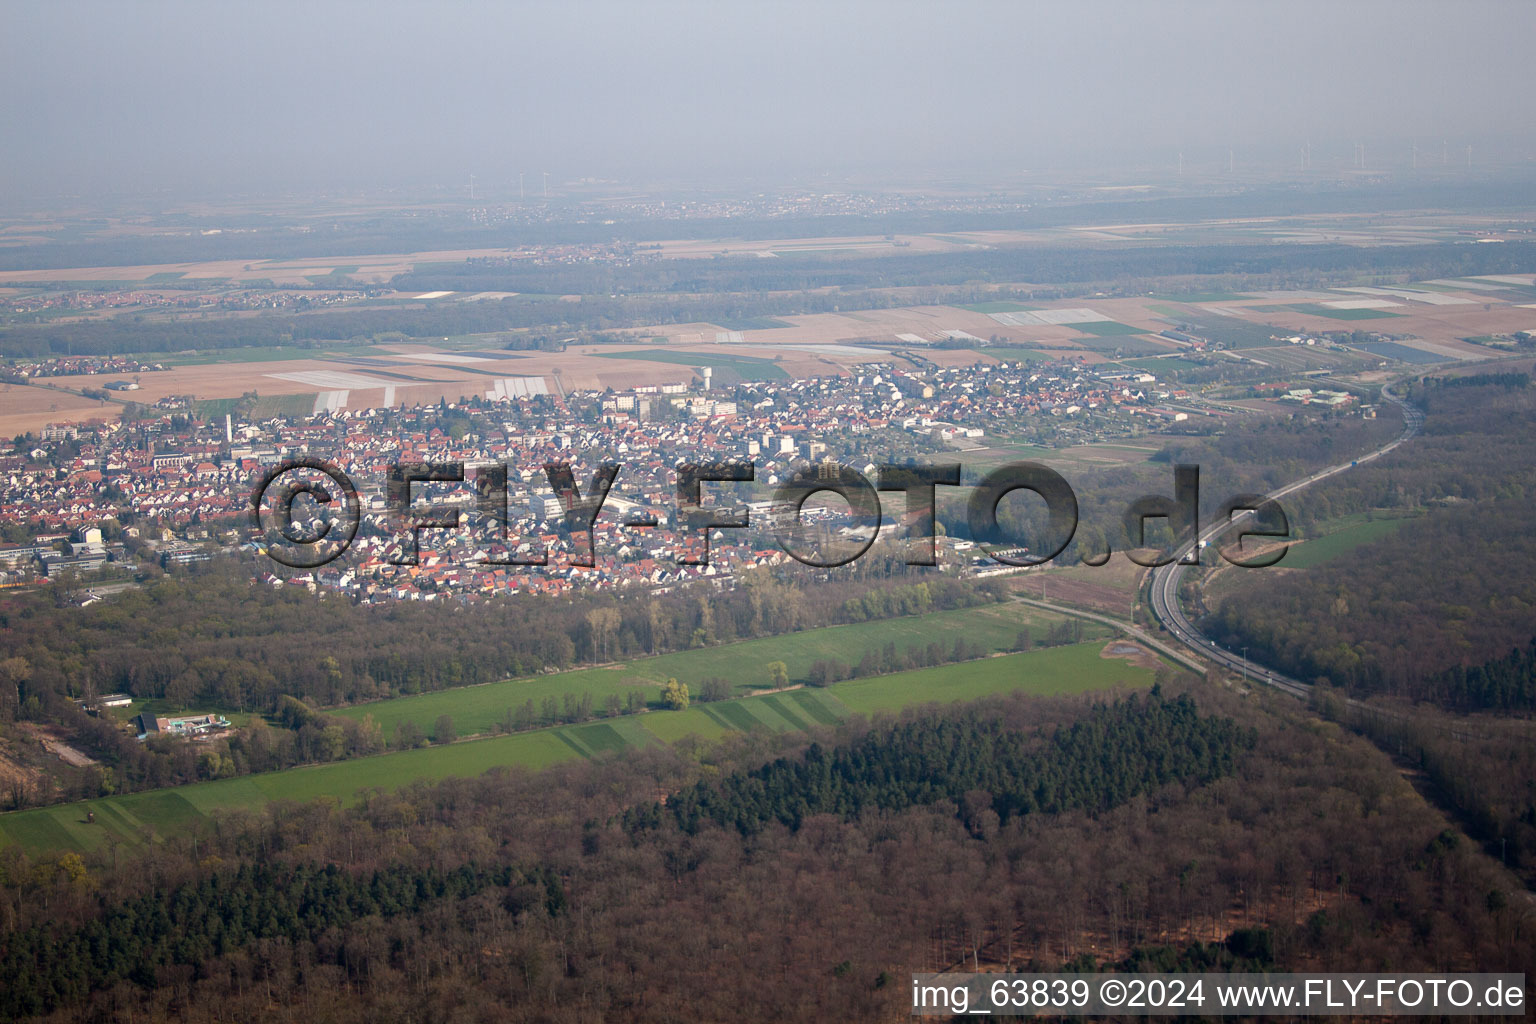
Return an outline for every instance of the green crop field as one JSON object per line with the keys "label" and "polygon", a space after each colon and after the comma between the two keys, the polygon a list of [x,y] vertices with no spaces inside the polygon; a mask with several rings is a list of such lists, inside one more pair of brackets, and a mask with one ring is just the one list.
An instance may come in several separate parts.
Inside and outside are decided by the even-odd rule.
{"label": "green crop field", "polygon": [[1274,345],[1271,335],[1277,330],[1266,324],[1253,323],[1241,318],[1221,315],[1205,310],[1193,310],[1179,319],[1197,334],[1202,335],[1219,344],[1233,349],[1256,348],[1266,348]]}
{"label": "green crop field", "polygon": [[[1061,617],[1013,602],[819,629],[646,658],[610,668],[590,668],[390,699],[338,710],[336,714],[358,719],[370,714],[389,737],[400,723],[410,720],[428,732],[439,715],[450,715],[460,736],[487,732],[506,718],[509,710],[531,699],[538,708],[544,699],[589,693],[598,707],[611,693],[623,697],[637,688],[648,701],[658,698],[660,685],[668,678],[678,678],[696,694],[705,680],[716,676],[727,680],[736,694],[745,695],[769,686],[767,663],[784,661],[791,683],[804,682],[814,661],[836,659],[852,667],[867,652],[879,652],[889,643],[900,653],[936,641],[948,650],[959,635],[990,654],[1011,649],[1021,628],[1028,627],[1036,640]],[[1102,627],[1085,622],[1085,637],[1104,635]]]}
{"label": "green crop field", "polygon": [[253,403],[251,417],[258,419],[277,417],[307,417],[313,413],[316,396],[313,392],[296,394],[261,396]]}
{"label": "green crop field", "polygon": [[1136,335],[1148,333],[1148,329],[1112,321],[1098,321],[1093,322],[1070,324],[1073,329],[1086,334],[1102,337],[1109,337],[1125,335]]}
{"label": "green crop field", "polygon": [[1144,370],[1154,374],[1164,374],[1185,372],[1191,369],[1194,365],[1187,360],[1172,356],[1159,356],[1121,360],[1121,365]]}
{"label": "green crop field", "polygon": [[232,414],[240,400],[237,398],[230,397],[226,398],[199,400],[193,403],[194,414],[205,420],[219,419],[226,415]]}
{"label": "green crop field", "polygon": [[781,732],[831,725],[850,715],[890,712],[927,703],[971,700],[991,694],[1020,691],[1043,695],[1152,684],[1153,672],[1124,660],[1102,658],[1103,640],[841,683],[825,689],[804,688],[690,707],[682,711],[662,711],[318,765],[0,815],[0,846],[16,844],[32,852],[96,849],[109,842],[137,845],[189,828],[216,811],[258,807],[275,800],[334,799],[346,805],[372,789],[393,789],[415,781],[476,776],[494,768],[536,770],[580,757],[593,758],[695,735],[707,740],[759,729]]}
{"label": "green crop field", "polygon": [[698,366],[710,366],[717,371],[728,370],[734,372],[742,381],[762,381],[788,379],[788,374],[772,361],[744,356],[725,356],[714,354],[652,350],[647,349],[608,353],[596,353],[603,358],[620,359],[633,359],[669,363],[691,367]]}
{"label": "green crop field", "polygon": [[[250,416],[256,419],[275,417],[306,417],[312,414],[316,395],[312,393],[261,396],[251,405]],[[195,413],[207,420],[216,420],[235,412],[242,399],[236,398],[198,400],[194,405]]]}
{"label": "green crop field", "polygon": [[1084,349],[1101,353],[1117,354],[1128,356],[1154,356],[1168,353],[1170,349],[1168,344],[1155,342],[1142,335],[1113,334],[1106,336],[1091,336],[1075,339],[1074,344]]}
{"label": "green crop field", "polygon": [[1341,520],[1338,528],[1315,539],[1310,539],[1289,549],[1280,565],[1283,569],[1305,569],[1324,564],[1357,547],[1385,537],[1398,529],[1409,517],[1392,517],[1378,514],[1369,521],[1362,516],[1351,516]]}
{"label": "green crop field", "polygon": [[1290,309],[1311,315],[1345,321],[1391,318],[1401,315],[1381,309],[1340,309],[1312,303],[1291,304]]}
{"label": "green crop field", "polygon": [[852,712],[870,714],[933,702],[949,703],[972,700],[992,694],[1022,691],[1038,695],[1083,692],[1125,685],[1150,686],[1153,672],[1121,659],[1100,657],[1103,644],[1096,642],[992,658],[976,662],[919,669],[871,679],[848,681],[833,688],[839,702]]}

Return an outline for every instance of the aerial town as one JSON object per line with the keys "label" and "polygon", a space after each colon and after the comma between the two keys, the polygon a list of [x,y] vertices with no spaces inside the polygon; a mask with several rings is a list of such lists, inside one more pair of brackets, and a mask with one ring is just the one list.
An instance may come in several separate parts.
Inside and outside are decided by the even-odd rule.
{"label": "aerial town", "polygon": [[1113,4],[960,0],[933,12],[867,3],[763,4],[111,4],[8,4],[0,75],[0,711],[0,1021],[619,1023],[892,1024],[916,1017],[1520,1017],[1536,995],[1536,678],[1536,3]]}
{"label": "aerial town", "polygon": [[[264,544],[246,522],[254,485],[266,469],[299,455],[329,460],[362,490],[363,530],[348,557],[311,572],[294,573],[264,559],[266,582],[343,590],[364,601],[462,599],[518,590],[558,593],[577,587],[671,586],[695,576],[727,578],[736,570],[785,558],[766,530],[774,521],[772,490],[801,465],[833,460],[870,476],[881,462],[988,450],[1018,442],[1020,424],[1048,423],[1063,445],[1213,421],[1231,414],[1147,373],[1097,372],[1077,364],[979,363],[969,367],[902,369],[872,362],[847,375],[711,387],[707,368],[689,380],[628,390],[483,399],[410,408],[350,410],[298,419],[197,418],[193,404],[165,400],[140,422],[53,426],[0,460],[0,518],[12,532],[0,549],[0,585],[96,573],[107,580],[146,562],[166,570],[206,560],[219,550],[260,555]],[[402,565],[401,538],[386,509],[384,476],[397,463],[455,463],[472,468],[505,463],[509,469],[506,535],[478,513],[471,482],[418,486],[414,500],[463,511],[465,529],[429,532],[413,565]],[[753,484],[714,485],[715,500],[746,504],[753,529],[715,532],[706,565],[679,557],[689,542],[677,521],[674,466],[683,461],[731,459],[753,463]],[[622,466],[595,526],[596,562],[590,568],[569,562],[569,537],[557,528],[565,509],[546,474],[547,463],[569,463],[580,489],[603,460]],[[1292,388],[1281,399],[1337,405],[1353,401],[1348,393]],[[544,566],[488,564],[546,549],[552,552]],[[847,519],[832,509],[805,509],[806,518]]]}

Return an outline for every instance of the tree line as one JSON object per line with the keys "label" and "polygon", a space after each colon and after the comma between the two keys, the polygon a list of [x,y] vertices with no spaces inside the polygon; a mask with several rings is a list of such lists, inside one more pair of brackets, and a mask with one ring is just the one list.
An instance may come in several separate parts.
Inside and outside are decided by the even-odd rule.
{"label": "tree line", "polygon": [[777,259],[659,260],[634,264],[543,264],[518,258],[473,260],[415,270],[395,278],[391,284],[402,290],[501,290],[531,293],[597,295],[810,292],[822,289],[860,290],[961,285],[977,281],[1064,286],[1143,279],[1236,274],[1282,281],[1302,275],[1337,275],[1347,273],[1405,273],[1411,278],[1511,272],[1531,265],[1536,243],[1508,243],[1497,247],[1429,243],[1411,246],[1366,248],[1343,245],[1235,245],[1153,246],[1130,249],[1010,246],[974,251],[867,256],[781,255]]}
{"label": "tree line", "polygon": [[825,813],[852,819],[867,810],[897,811],[942,800],[962,801],[970,819],[989,809],[996,824],[1027,814],[1057,814],[1076,809],[1097,813],[1174,780],[1200,785],[1232,772],[1237,755],[1255,741],[1227,719],[1199,717],[1189,696],[1166,700],[1158,687],[1145,699],[1134,697],[1096,708],[1084,719],[1058,730],[1045,741],[974,713],[936,721],[918,721],[871,733],[857,742],[829,752],[813,743],[799,759],[780,759],[760,768],[697,784],[660,804],[625,815],[629,829],[654,827],[665,817],[691,835],[710,823],[751,836],[775,822],[797,830],[807,818]]}
{"label": "tree line", "polygon": [[1516,648],[1503,657],[1469,667],[1457,665],[1430,680],[1425,687],[1426,697],[1442,706],[1462,711],[1481,710],[1513,710],[1536,711],[1536,638],[1532,638],[1524,649]]}

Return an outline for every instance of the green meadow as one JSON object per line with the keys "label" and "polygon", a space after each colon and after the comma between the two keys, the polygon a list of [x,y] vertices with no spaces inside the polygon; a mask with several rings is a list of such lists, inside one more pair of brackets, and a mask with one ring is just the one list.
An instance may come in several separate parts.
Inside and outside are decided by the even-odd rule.
{"label": "green meadow", "polygon": [[303,418],[313,414],[316,396],[314,392],[294,394],[261,396],[254,402],[251,412],[252,418],[287,417]]}
{"label": "green meadow", "polygon": [[407,751],[0,815],[0,846],[17,844],[32,852],[97,849],[111,843],[138,845],[188,829],[218,810],[259,807],[271,801],[329,798],[348,805],[367,790],[397,788],[415,781],[476,776],[496,767],[537,770],[578,758],[595,758],[694,736],[713,741],[737,732],[806,730],[831,725],[851,715],[891,712],[931,702],[950,703],[1011,691],[1045,695],[1152,685],[1153,672],[1124,660],[1102,658],[1103,640],[843,682],[823,689],[802,688],[694,706],[682,711],[659,711]]}
{"label": "green meadow", "polygon": [[[589,693],[598,708],[609,694],[623,697],[637,688],[648,701],[657,699],[660,685],[671,677],[687,683],[696,695],[704,681],[715,676],[730,681],[735,695],[745,696],[770,686],[767,664],[779,660],[785,664],[791,684],[806,682],[813,662],[834,659],[852,667],[868,652],[878,653],[892,643],[899,654],[937,641],[949,650],[959,636],[990,654],[1011,650],[1021,629],[1028,628],[1037,642],[1062,618],[1021,604],[1007,603],[811,630],[646,658],[610,667],[588,668],[377,701],[332,712],[356,719],[370,714],[389,737],[400,723],[411,720],[428,733],[439,715],[450,715],[460,736],[488,732],[507,717],[509,710],[531,699],[537,708],[544,699]],[[1085,637],[1107,635],[1103,627],[1085,622]]]}
{"label": "green meadow", "polygon": [[[313,411],[316,394],[308,393],[260,396],[250,405],[249,414],[252,418],[263,419],[276,416],[301,418],[309,416]],[[237,398],[202,399],[194,403],[194,412],[204,419],[219,419],[226,415],[234,413],[243,400]]]}
{"label": "green meadow", "polygon": [[1305,569],[1325,564],[1357,547],[1380,539],[1396,531],[1410,516],[1394,516],[1378,513],[1368,520],[1362,515],[1342,517],[1331,532],[1313,539],[1309,539],[1288,549],[1279,567],[1289,569]]}
{"label": "green meadow", "polygon": [[1295,311],[1316,316],[1345,321],[1390,318],[1401,315],[1381,309],[1361,308],[1351,309],[1347,308],[1341,309],[1313,303],[1292,304],[1289,308]]}
{"label": "green meadow", "polygon": [[690,367],[709,366],[717,371],[730,370],[744,381],[763,381],[787,379],[789,374],[770,360],[745,356],[734,356],[680,351],[676,352],[644,349],[607,353],[596,353],[603,358],[641,360],[668,363]]}
{"label": "green meadow", "polygon": [[1103,337],[1109,337],[1152,333],[1148,329],[1112,321],[1094,321],[1096,322],[1075,323],[1070,325],[1073,329],[1085,334]]}

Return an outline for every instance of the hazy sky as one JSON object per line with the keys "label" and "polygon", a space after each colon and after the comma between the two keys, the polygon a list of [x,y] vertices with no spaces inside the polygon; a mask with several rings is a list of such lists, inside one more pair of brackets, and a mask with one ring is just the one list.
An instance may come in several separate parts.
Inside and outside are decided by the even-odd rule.
{"label": "hazy sky", "polygon": [[1004,171],[1116,157],[1146,163],[1181,149],[1269,146],[1290,153],[1305,139],[1420,139],[1428,143],[1536,133],[1536,3],[1395,2],[1049,3],[748,3],[304,4],[10,2],[0,23],[0,186],[12,193],[192,186],[201,190],[320,183],[458,182],[474,171],[486,183],[528,175],[703,179],[718,174],[769,179],[889,168],[893,177],[964,167]]}

